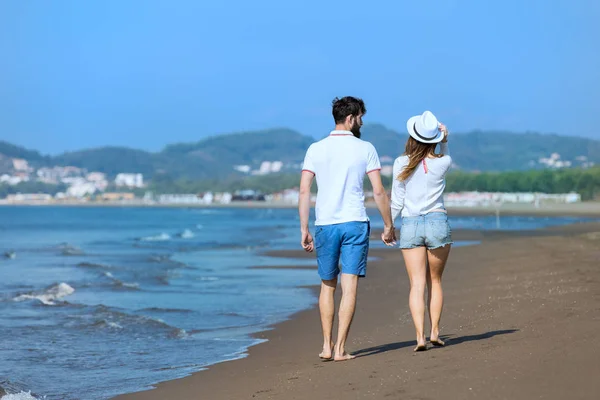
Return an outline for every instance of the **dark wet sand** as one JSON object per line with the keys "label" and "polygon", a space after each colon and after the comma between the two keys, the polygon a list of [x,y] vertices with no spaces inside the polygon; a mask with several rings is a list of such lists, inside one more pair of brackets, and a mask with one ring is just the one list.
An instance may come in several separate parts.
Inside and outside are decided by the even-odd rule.
{"label": "dark wet sand", "polygon": [[[367,278],[360,280],[357,311],[348,342],[348,350],[358,356],[355,360],[341,363],[320,361],[317,356],[322,344],[318,310],[312,309],[296,314],[293,318],[258,336],[269,341],[251,348],[247,358],[219,364],[188,377],[159,384],[156,389],[122,396],[118,399],[364,399],[600,399],[600,246],[600,222],[524,232],[498,232],[458,231],[454,233],[454,240],[479,240],[481,245],[453,248],[444,277],[445,305],[441,329],[448,346],[413,354],[414,332],[408,308],[408,282],[400,252],[396,249],[372,250],[370,254],[381,259],[370,264]],[[315,257],[299,251],[271,253],[278,256]]]}

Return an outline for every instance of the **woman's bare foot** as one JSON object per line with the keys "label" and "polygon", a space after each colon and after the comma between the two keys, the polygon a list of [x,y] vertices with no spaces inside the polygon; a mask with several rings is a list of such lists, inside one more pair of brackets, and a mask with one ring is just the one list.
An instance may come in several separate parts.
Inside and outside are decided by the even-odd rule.
{"label": "woman's bare foot", "polygon": [[319,355],[320,358],[325,360],[329,360],[332,358],[333,354],[333,349],[334,345],[332,342],[329,347],[325,345],[323,346],[323,350]]}
{"label": "woman's bare foot", "polygon": [[426,340],[424,336],[419,338],[417,338],[417,345],[414,349],[414,352],[418,352],[427,350],[426,344]]}
{"label": "woman's bare foot", "polygon": [[413,351],[416,352],[426,351],[427,349],[426,345],[424,344],[418,344],[414,349]]}
{"label": "woman's bare foot", "polygon": [[443,347],[445,344],[445,342],[439,338],[439,329],[435,328],[437,329],[432,329],[430,337],[430,343],[435,346],[439,347]]}
{"label": "woman's bare foot", "polygon": [[334,360],[335,361],[345,361],[354,359],[356,356],[351,355],[344,352],[342,355],[335,355]]}

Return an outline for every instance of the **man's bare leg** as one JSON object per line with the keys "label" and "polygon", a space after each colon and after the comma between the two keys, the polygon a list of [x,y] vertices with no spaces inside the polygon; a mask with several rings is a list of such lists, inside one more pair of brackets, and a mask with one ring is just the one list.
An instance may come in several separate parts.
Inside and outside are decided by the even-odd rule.
{"label": "man's bare leg", "polygon": [[334,361],[343,361],[352,359],[356,357],[346,353],[345,348],[346,341],[354,315],[356,303],[356,299],[358,280],[358,276],[349,274],[341,273],[341,281],[342,295],[339,312],[339,321],[337,341],[335,347]]}
{"label": "man's bare leg", "polygon": [[319,303],[320,314],[324,341],[323,344],[323,349],[319,356],[320,358],[329,359],[332,357],[333,346],[332,333],[335,309],[334,296],[337,284],[337,278],[330,280],[322,280]]}

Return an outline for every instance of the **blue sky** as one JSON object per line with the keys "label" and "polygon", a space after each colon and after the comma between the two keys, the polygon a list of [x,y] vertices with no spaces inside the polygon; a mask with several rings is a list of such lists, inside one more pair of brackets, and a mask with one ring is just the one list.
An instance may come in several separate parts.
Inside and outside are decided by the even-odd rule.
{"label": "blue sky", "polygon": [[364,122],[377,122],[402,132],[407,118],[429,108],[455,132],[477,129],[528,130],[600,138],[597,119],[600,108],[600,4],[597,0],[411,1],[263,1],[119,0],[87,1],[3,0],[0,4],[0,138],[48,153],[106,145],[120,145],[159,151],[166,143],[194,141],[211,134],[285,126],[319,138],[331,128],[330,102],[334,96],[354,95],[363,97],[369,110]]}

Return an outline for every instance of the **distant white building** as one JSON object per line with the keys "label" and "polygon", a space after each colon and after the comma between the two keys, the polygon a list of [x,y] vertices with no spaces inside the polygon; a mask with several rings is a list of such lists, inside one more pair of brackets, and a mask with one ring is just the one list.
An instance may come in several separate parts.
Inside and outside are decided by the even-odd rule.
{"label": "distant white building", "polygon": [[260,175],[264,175],[270,173],[271,169],[271,162],[269,161],[263,161],[261,164],[261,165],[258,172]]}
{"label": "distant white building", "polygon": [[16,185],[22,182],[26,182],[30,180],[28,176],[17,176],[5,174],[3,174],[0,178],[0,183],[5,183],[9,185]]}
{"label": "distant white building", "polygon": [[231,203],[232,199],[232,194],[228,192],[227,192],[220,194],[219,202],[222,204],[227,204]]}
{"label": "distant white building", "polygon": [[143,175],[139,173],[135,174],[131,173],[119,173],[115,179],[115,185],[118,187],[135,187],[139,188],[143,187]]}
{"label": "distant white building", "polygon": [[271,165],[271,173],[276,173],[280,172],[283,166],[283,163],[280,161],[273,161]]}
{"label": "distant white building", "polygon": [[39,181],[46,183],[56,184],[60,182],[68,183],[71,178],[83,178],[85,174],[85,170],[76,167],[66,166],[68,167],[54,166],[56,167],[48,168],[46,167],[38,169],[36,173]]}
{"label": "distant white building", "polygon": [[12,161],[13,166],[14,170],[24,172],[29,172],[30,168],[27,161],[23,159],[19,159],[13,158]]}
{"label": "distant white building", "polygon": [[70,197],[81,198],[90,195],[94,194],[97,190],[96,186],[90,182],[85,181],[83,182],[78,182],[70,186],[67,190],[67,195]]}
{"label": "distant white building", "polygon": [[266,175],[272,173],[276,173],[281,171],[283,167],[283,162],[279,161],[263,161],[260,166],[258,170],[254,171],[253,172],[254,175]]}
{"label": "distant white building", "polygon": [[158,202],[164,204],[199,204],[203,202],[199,196],[195,194],[165,194],[158,196]]}
{"label": "distant white building", "polygon": [[92,172],[87,174],[86,179],[91,182],[96,182],[106,180],[106,176],[104,173],[98,172]]}
{"label": "distant white building", "polygon": [[234,165],[234,170],[244,173],[249,174],[251,170],[251,166],[247,165],[236,165],[235,167]]}
{"label": "distant white building", "polygon": [[213,200],[214,200],[214,196],[212,192],[206,192],[202,198],[202,199],[205,204],[212,204]]}
{"label": "distant white building", "polygon": [[92,172],[88,174],[87,173],[86,179],[88,182],[92,182],[99,191],[105,191],[108,186],[108,181],[106,180],[106,176],[104,173],[96,172]]}
{"label": "distant white building", "polygon": [[544,193],[524,192],[505,193],[497,192],[453,192],[444,194],[444,203],[448,206],[470,207],[479,206],[492,206],[505,203],[522,204],[533,204],[537,206],[541,203],[573,203],[580,202],[581,198],[580,194],[576,193],[548,194]]}
{"label": "distant white building", "polygon": [[46,202],[52,200],[52,196],[48,194],[43,194],[19,193],[17,194],[13,194],[7,195],[6,200],[8,202],[23,202],[27,201],[42,202]]}
{"label": "distant white building", "polygon": [[391,176],[393,173],[393,166],[391,165],[383,165],[381,169],[381,175],[386,176]]}
{"label": "distant white building", "polygon": [[573,164],[572,163],[571,161],[564,161],[559,158],[561,158],[559,153],[552,153],[550,157],[548,158],[540,158],[538,161],[539,163],[552,168],[562,168],[569,167]]}

